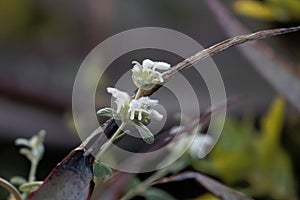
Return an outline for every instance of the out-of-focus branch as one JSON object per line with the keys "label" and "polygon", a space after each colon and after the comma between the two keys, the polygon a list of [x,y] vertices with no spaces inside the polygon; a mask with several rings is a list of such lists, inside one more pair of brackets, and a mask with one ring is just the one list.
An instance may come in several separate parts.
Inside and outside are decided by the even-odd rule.
{"label": "out-of-focus branch", "polygon": [[[283,96],[300,112],[300,106],[299,102],[300,96],[300,84],[299,71],[290,66],[290,62],[286,61],[286,59],[280,54],[276,52],[272,49],[265,45],[260,42],[256,42],[246,46],[238,46],[238,48],[243,55],[252,65],[255,69],[264,79],[268,81],[271,86],[279,93]],[[216,0],[206,0],[206,3],[213,13],[222,27],[224,29],[228,36],[250,32],[243,24],[238,21],[220,1]],[[297,31],[299,30],[299,26],[285,29],[277,29],[265,31],[254,33],[258,37],[257,39],[265,38],[265,36],[274,36],[273,34],[277,35]],[[250,36],[254,34],[250,34]]]}

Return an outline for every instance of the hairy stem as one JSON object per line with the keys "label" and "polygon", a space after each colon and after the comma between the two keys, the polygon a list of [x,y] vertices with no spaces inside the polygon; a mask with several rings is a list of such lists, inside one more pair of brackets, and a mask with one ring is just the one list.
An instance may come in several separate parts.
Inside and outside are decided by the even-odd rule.
{"label": "hairy stem", "polygon": [[97,157],[99,157],[99,158],[103,156],[103,155],[110,147],[113,143],[113,142],[118,136],[121,132],[122,130],[126,125],[126,123],[122,122],[122,123],[117,130],[109,140],[104,144],[103,148],[101,148],[99,153]]}

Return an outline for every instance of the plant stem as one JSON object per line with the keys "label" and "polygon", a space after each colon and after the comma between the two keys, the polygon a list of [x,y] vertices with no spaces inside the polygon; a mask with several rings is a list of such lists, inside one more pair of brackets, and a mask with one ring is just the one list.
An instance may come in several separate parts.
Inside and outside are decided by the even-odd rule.
{"label": "plant stem", "polygon": [[17,189],[10,183],[4,179],[0,177],[0,186],[1,186],[11,193],[15,198],[17,200],[22,200],[21,196]]}
{"label": "plant stem", "polygon": [[31,160],[31,164],[28,180],[28,182],[32,182],[35,181],[36,176],[35,178],[35,176],[37,169],[38,162],[34,159],[35,160]]}
{"label": "plant stem", "polygon": [[138,90],[135,96],[135,99],[137,99],[141,96],[142,90],[141,88],[138,88]]}
{"label": "plant stem", "polygon": [[169,173],[169,167],[167,167],[165,168],[157,171],[141,183],[131,190],[130,190],[119,200],[128,200],[144,192],[151,186],[153,182],[163,177]]}
{"label": "plant stem", "polygon": [[126,125],[125,121],[124,123],[123,121],[122,123],[117,130],[109,140],[109,141],[106,142],[103,147],[100,151],[97,157],[99,157],[100,158],[109,148],[113,143],[114,139],[115,140],[122,130]]}

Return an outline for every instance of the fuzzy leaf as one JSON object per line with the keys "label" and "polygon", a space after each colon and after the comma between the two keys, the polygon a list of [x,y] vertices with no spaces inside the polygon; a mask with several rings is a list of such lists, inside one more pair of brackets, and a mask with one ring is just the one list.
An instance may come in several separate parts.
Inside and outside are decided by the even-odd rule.
{"label": "fuzzy leaf", "polygon": [[143,140],[148,144],[152,144],[154,141],[154,137],[152,133],[146,126],[141,123],[137,123],[135,127],[137,128]]}
{"label": "fuzzy leaf", "polygon": [[23,184],[19,187],[20,191],[25,192],[30,192],[34,190],[40,186],[40,184],[41,186],[43,182],[41,181],[35,181],[33,182],[25,183]]}
{"label": "fuzzy leaf", "polygon": [[20,150],[20,154],[21,154],[27,157],[27,159],[31,161],[35,160],[35,158],[33,154],[32,155],[32,151],[26,148],[21,148]]}
{"label": "fuzzy leaf", "polygon": [[94,165],[93,169],[94,173],[94,176],[97,178],[105,178],[106,176],[110,176],[112,173],[112,169],[109,167],[100,162],[95,162]]}
{"label": "fuzzy leaf", "polygon": [[10,181],[13,185],[17,185],[18,186],[23,184],[27,182],[27,180],[23,177],[19,176],[15,176],[11,178]]}
{"label": "fuzzy leaf", "polygon": [[104,108],[100,109],[98,112],[97,110],[97,115],[102,116],[110,117],[114,117],[118,115],[118,114],[114,109],[110,108]]}

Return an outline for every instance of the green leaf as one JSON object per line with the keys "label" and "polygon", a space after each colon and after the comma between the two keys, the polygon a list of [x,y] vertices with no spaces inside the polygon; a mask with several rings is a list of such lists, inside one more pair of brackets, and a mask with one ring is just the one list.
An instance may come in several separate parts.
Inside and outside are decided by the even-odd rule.
{"label": "green leaf", "polygon": [[143,195],[146,199],[147,200],[156,200],[160,199],[167,200],[175,200],[175,198],[171,196],[171,195],[166,192],[162,190],[157,188],[152,187],[150,188],[143,193]]}
{"label": "green leaf", "polygon": [[15,176],[11,178],[10,181],[11,183],[18,186],[23,184],[27,182],[27,180],[23,177],[19,176]]}
{"label": "green leaf", "polygon": [[137,128],[143,140],[148,144],[152,144],[154,141],[154,137],[152,133],[146,126],[141,123],[137,123],[135,127]]}
{"label": "green leaf", "polygon": [[41,186],[43,182],[41,181],[35,181],[33,182],[25,183],[23,184],[19,187],[20,191],[25,192],[30,192],[34,190],[40,186],[40,184]]}
{"label": "green leaf", "polygon": [[106,176],[110,176],[112,173],[112,169],[109,167],[100,162],[95,162],[93,169],[94,173],[94,176],[97,178],[105,178]]}
{"label": "green leaf", "polygon": [[114,109],[110,108],[104,108],[100,109],[98,112],[97,110],[97,115],[101,116],[112,117],[118,116],[118,114]]}
{"label": "green leaf", "polygon": [[30,141],[24,138],[18,138],[15,140],[15,144],[19,146],[22,145],[28,147],[32,147],[30,145]]}
{"label": "green leaf", "polygon": [[35,157],[32,153],[32,151],[26,148],[21,148],[20,150],[20,154],[21,154],[27,157],[27,159],[31,161],[35,160]]}

